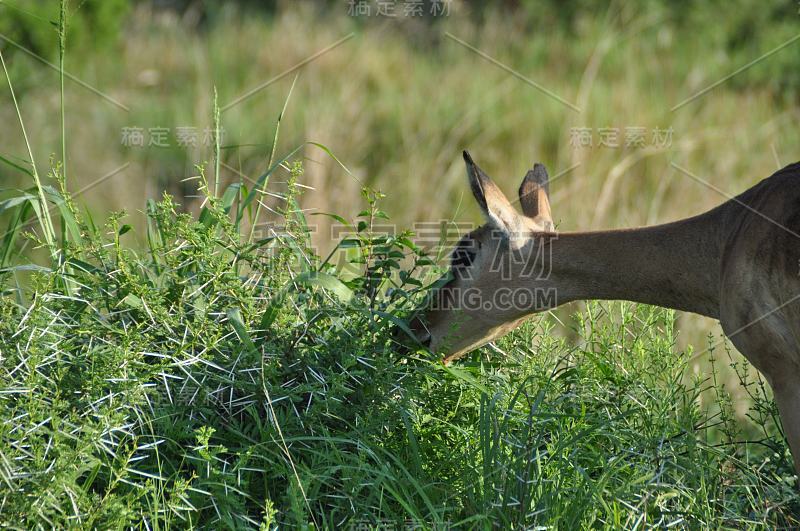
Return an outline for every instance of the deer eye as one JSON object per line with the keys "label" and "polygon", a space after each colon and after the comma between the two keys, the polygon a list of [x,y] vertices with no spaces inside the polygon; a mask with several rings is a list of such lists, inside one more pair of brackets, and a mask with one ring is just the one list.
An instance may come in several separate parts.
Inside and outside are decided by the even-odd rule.
{"label": "deer eye", "polygon": [[478,247],[475,240],[465,235],[459,242],[454,249],[451,256],[451,267],[454,269],[458,269],[468,267],[473,263]]}

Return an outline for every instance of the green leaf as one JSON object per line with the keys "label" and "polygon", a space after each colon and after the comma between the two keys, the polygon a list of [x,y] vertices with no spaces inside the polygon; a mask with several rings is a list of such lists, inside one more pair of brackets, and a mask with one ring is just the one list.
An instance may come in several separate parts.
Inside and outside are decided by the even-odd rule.
{"label": "green leaf", "polygon": [[243,321],[240,310],[237,308],[229,308],[226,312],[226,316],[231,323],[238,338],[250,352],[258,352],[257,348],[249,334]]}
{"label": "green leaf", "polygon": [[33,177],[32,171],[0,155],[0,161],[26,174],[31,177]]}
{"label": "green leaf", "polygon": [[79,241],[81,237],[80,229],[69,206],[60,192],[51,186],[45,185],[42,188],[48,200],[53,203],[57,207],[68,232],[74,241]]}
{"label": "green leaf", "polygon": [[485,386],[480,382],[470,373],[464,370],[441,363],[437,365],[439,369],[453,376],[455,379],[460,380],[474,387],[489,396],[493,395],[492,391]]}
{"label": "green leaf", "polygon": [[0,242],[0,267],[2,267],[10,262],[11,256],[15,249],[15,242],[18,234],[22,230],[30,212],[37,201],[27,201],[22,204],[20,208],[16,209],[9,221],[7,230],[3,235],[2,242]]}
{"label": "green leaf", "polygon": [[133,294],[127,294],[120,302],[120,304],[127,306],[131,308],[140,309],[144,306],[141,298]]}
{"label": "green leaf", "polygon": [[236,182],[232,184],[226,188],[221,200],[221,204],[223,208],[226,213],[230,212],[230,210],[241,188],[241,183]]}
{"label": "green leaf", "polygon": [[270,176],[285,162],[299,151],[304,145],[303,143],[295,148],[280,160],[277,162],[258,178],[250,191],[244,197],[240,203],[236,219],[236,224],[240,223],[248,206],[260,196],[267,184]]}
{"label": "green leaf", "polygon": [[324,145],[320,143],[312,141],[308,141],[307,143],[314,146],[318,147],[324,151],[342,168],[349,174],[352,175],[352,174],[348,168],[333,154],[331,150]]}
{"label": "green leaf", "polygon": [[376,310],[373,313],[378,316],[382,319],[390,322],[396,326],[404,332],[412,340],[416,341],[416,336],[408,326],[406,322],[402,319],[390,313]]}
{"label": "green leaf", "polygon": [[331,275],[314,271],[301,274],[294,279],[295,283],[317,286],[329,290],[334,294],[343,302],[347,303],[351,301],[354,295],[351,289],[347,287],[344,283],[337,278]]}
{"label": "green leaf", "polygon": [[0,272],[10,272],[29,271],[49,273],[53,270],[50,268],[30,263],[32,264],[26,264],[0,269]]}
{"label": "green leaf", "polygon": [[265,336],[268,329],[270,328],[277,317],[284,300],[285,295],[282,291],[274,297],[263,314],[259,326],[261,335]]}
{"label": "green leaf", "polygon": [[319,215],[326,216],[331,218],[343,225],[347,227],[352,227],[352,224],[342,217],[338,215],[330,213],[320,212],[319,212],[309,214],[313,216]]}
{"label": "green leaf", "polygon": [[2,214],[6,211],[10,209],[18,206],[28,201],[37,201],[37,196],[22,192],[20,195],[1,201],[0,202],[0,214]]}
{"label": "green leaf", "polygon": [[72,257],[66,260],[67,265],[75,269],[77,269],[87,273],[96,274],[104,274],[102,270],[84,261]]}

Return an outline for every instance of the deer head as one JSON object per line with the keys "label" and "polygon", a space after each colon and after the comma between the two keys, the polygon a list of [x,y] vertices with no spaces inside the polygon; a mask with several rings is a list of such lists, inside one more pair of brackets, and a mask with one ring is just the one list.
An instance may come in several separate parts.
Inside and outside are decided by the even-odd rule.
{"label": "deer head", "polygon": [[496,184],[474,162],[467,151],[463,152],[471,190],[487,222],[462,238],[451,253],[450,271],[442,286],[432,293],[419,317],[411,321],[412,329],[420,342],[433,351],[445,355],[447,362],[509,331],[529,314],[555,305],[553,301],[537,300],[536,278],[541,278],[546,287],[547,261],[545,257],[548,237],[554,236],[548,193],[548,177],[545,167],[538,163],[527,173],[519,189],[520,215]]}
{"label": "deer head", "polygon": [[554,234],[550,211],[547,172],[539,163],[525,177],[519,191],[522,215],[515,210],[500,190],[465,151],[464,156],[471,188],[487,222],[463,238],[452,252],[450,271],[411,326],[420,342],[445,356],[445,363],[509,331],[530,314],[574,300],[623,300],[692,312],[718,319],[731,341],[770,381],[797,470],[800,474],[800,321],[800,278],[780,264],[795,263],[796,233],[800,216],[800,163],[788,166],[738,196],[703,214],[659,225],[625,229]]}

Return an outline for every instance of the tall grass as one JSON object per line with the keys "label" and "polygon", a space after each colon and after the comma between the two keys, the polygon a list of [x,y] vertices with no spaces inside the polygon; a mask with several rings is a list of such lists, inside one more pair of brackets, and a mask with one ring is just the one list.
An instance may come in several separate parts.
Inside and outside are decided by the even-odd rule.
{"label": "tall grass", "polygon": [[[353,219],[336,216],[351,231],[338,247],[357,250],[338,262],[315,255],[295,183],[303,166],[289,163],[289,187],[280,202],[284,229],[249,241],[235,225],[260,189],[243,190],[236,183],[219,197],[208,195],[199,217],[178,212],[171,197],[147,204],[147,251],[138,253],[125,243],[133,230],[118,213],[99,226],[69,207],[80,236],[67,243],[70,269],[36,267],[26,284],[7,283],[26,266],[3,269],[7,289],[0,299],[0,478],[3,521],[11,527],[153,528],[186,527],[240,528],[418,526],[424,528],[465,527],[692,527],[797,526],[799,505],[789,453],[776,422],[774,407],[762,386],[738,368],[752,393],[761,437],[740,441],[727,392],[714,376],[683,382],[689,353],[675,348],[674,312],[628,304],[592,304],[572,322],[577,344],[551,334],[555,321],[546,314],[457,366],[446,367],[426,353],[397,348],[395,330],[427,290],[432,275],[399,273],[401,258],[417,264],[412,271],[430,268],[431,260],[405,234],[372,234],[373,222],[384,218],[379,194],[365,192],[366,208]],[[700,408],[697,396],[710,386],[718,396],[720,411]],[[211,192],[201,170],[200,191]]]}
{"label": "tall grass", "polygon": [[[736,194],[796,158],[796,98],[763,80],[788,79],[789,68],[769,76],[797,54],[793,44],[673,113],[670,108],[793,36],[791,19],[778,25],[764,20],[766,10],[757,3],[740,1],[735,8],[712,4],[693,6],[680,16],[657,2],[643,6],[615,3],[577,15],[573,27],[566,28],[545,11],[526,21],[497,9],[486,9],[481,22],[456,3],[450,15],[428,25],[405,18],[392,19],[348,17],[345,4],[320,12],[308,3],[290,3],[270,20],[228,7],[219,10],[217,21],[200,30],[176,15],[141,5],[134,10],[116,47],[80,50],[81,60],[69,61],[70,73],[130,108],[129,113],[67,79],[64,100],[70,111],[67,134],[77,146],[91,145],[95,148],[69,150],[70,188],[76,191],[126,162],[127,169],[85,192],[82,199],[99,211],[123,208],[132,214],[129,223],[142,230],[141,204],[167,188],[185,208],[197,210],[193,186],[182,182],[200,161],[214,161],[212,142],[189,148],[177,146],[177,127],[211,128],[212,87],[217,86],[221,107],[350,33],[356,36],[299,70],[290,111],[283,120],[278,152],[286,152],[307,139],[324,144],[351,168],[352,176],[310,144],[301,151],[307,166],[303,183],[316,191],[304,196],[302,207],[324,212],[354,211],[362,183],[386,192],[386,205],[400,225],[444,219],[472,222],[480,215],[467,198],[458,151],[472,148],[485,168],[510,193],[534,161],[544,161],[553,174],[567,171],[553,183],[554,212],[561,230],[587,230],[669,221],[714,207],[726,197],[672,168],[673,161],[722,190]],[[292,81],[289,74],[222,113],[221,179],[225,183],[259,175],[274,143],[271,124],[282,109]],[[59,111],[53,96],[58,73],[13,49],[27,110],[26,122],[38,133],[34,149],[40,164],[52,153],[64,152],[57,129],[48,126]],[[170,148],[122,146],[122,127],[170,128]],[[447,31],[583,109],[579,114],[448,38]],[[702,343],[714,323],[681,315],[681,345]],[[9,128],[0,132],[5,154],[20,156],[27,151],[17,132]],[[624,147],[625,127],[644,126],[648,136],[645,148]],[[675,130],[669,149],[651,149],[649,135],[655,127]],[[572,147],[571,132],[576,126],[594,129],[594,148]],[[621,148],[598,147],[598,128],[619,127]],[[330,224],[316,217],[315,243],[325,251],[330,247]],[[743,31],[752,33],[734,54],[729,47]],[[12,107],[2,107],[0,115],[8,124],[15,119]],[[277,198],[264,198],[272,209]]]}
{"label": "tall grass", "polygon": [[[564,324],[553,314],[541,315],[499,342],[448,368],[403,337],[404,320],[439,277],[435,258],[414,243],[411,232],[382,233],[387,197],[364,187],[357,216],[325,215],[345,230],[329,255],[317,252],[301,185],[314,162],[301,161],[306,145],[329,155],[337,151],[315,141],[281,149],[276,126],[269,158],[252,180],[221,180],[224,147],[216,132],[211,176],[201,163],[190,182],[200,196],[195,213],[186,213],[170,194],[147,201],[142,223],[134,223],[120,211],[99,222],[67,191],[65,160],[54,162],[48,180],[40,177],[25,133],[30,161],[1,160],[33,181],[33,188],[4,192],[0,210],[11,222],[0,241],[0,512],[3,524],[13,528],[209,528],[518,527],[797,527],[800,508],[791,461],[769,393],[748,366],[711,348],[710,373],[686,379],[691,350],[677,346],[674,312],[623,303],[592,303]],[[728,364],[748,394],[753,430],[743,431],[734,411],[734,398],[719,375]],[[32,246],[50,251],[36,265],[28,260]],[[713,392],[719,407],[706,408],[699,397]],[[271,209],[273,224],[260,224],[262,206]],[[313,101],[301,98],[299,114],[312,113]],[[553,333],[555,326],[570,328],[570,340]],[[15,112],[24,131],[23,108],[14,97]],[[217,104],[209,102],[217,132]],[[59,212],[58,232],[48,214]],[[286,98],[278,122],[288,119]],[[348,172],[333,155],[331,165]]]}

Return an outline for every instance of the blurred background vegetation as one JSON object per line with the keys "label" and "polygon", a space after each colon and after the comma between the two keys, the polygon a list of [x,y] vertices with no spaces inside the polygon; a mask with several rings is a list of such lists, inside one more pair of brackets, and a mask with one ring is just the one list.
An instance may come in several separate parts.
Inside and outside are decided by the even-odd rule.
{"label": "blurred background vegetation", "polygon": [[[125,208],[133,225],[141,224],[144,201],[168,190],[188,210],[197,209],[192,178],[212,156],[209,131],[216,87],[224,132],[222,173],[228,181],[255,179],[266,167],[278,118],[296,75],[297,80],[281,124],[278,155],[307,140],[325,144],[350,173],[314,144],[304,148],[303,209],[340,213],[358,210],[362,183],[387,193],[384,207],[403,228],[421,221],[477,222],[480,218],[465,183],[460,151],[468,147],[478,161],[510,195],[534,160],[544,162],[550,171],[553,209],[560,230],[592,230],[665,222],[701,212],[742,191],[797,158],[800,81],[800,28],[797,2],[653,0],[638,2],[574,0],[440,1],[328,1],[74,0],[69,3],[66,69],[67,187],[99,216]],[[57,34],[58,0],[1,0],[0,43],[42,175],[60,146]],[[10,159],[28,159],[9,93],[4,87],[0,109],[0,154]],[[681,340],[704,348],[706,333],[720,334],[714,323],[695,316],[680,316]],[[2,189],[29,184],[9,166],[1,166]],[[330,247],[330,228],[319,216],[318,246]],[[635,130],[640,140],[628,141]]]}

